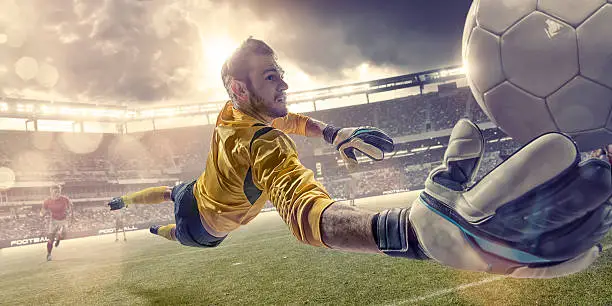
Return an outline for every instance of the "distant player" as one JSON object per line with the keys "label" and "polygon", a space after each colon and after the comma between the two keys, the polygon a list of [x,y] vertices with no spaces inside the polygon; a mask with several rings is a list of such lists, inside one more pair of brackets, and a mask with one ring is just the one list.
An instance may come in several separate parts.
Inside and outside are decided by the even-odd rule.
{"label": "distant player", "polygon": [[119,210],[114,213],[115,225],[116,242],[120,241],[119,240],[118,235],[119,231],[123,231],[123,237],[124,241],[127,241],[125,229],[125,215],[124,210]]}
{"label": "distant player", "polygon": [[355,201],[357,197],[358,180],[356,176],[351,175],[349,180],[348,183],[349,184],[348,191],[348,195],[349,205],[352,206],[356,206]]}
{"label": "distant player", "polygon": [[608,160],[607,153],[605,149],[604,148],[601,148],[591,151],[590,157],[604,160]]}
{"label": "distant player", "polygon": [[610,162],[608,163],[612,163],[612,144],[608,144],[608,145],[602,148],[596,149],[590,152],[590,157],[593,158],[601,159]]}
{"label": "distant player", "polygon": [[[335,202],[314,176],[299,160],[295,144],[287,134],[322,138],[337,149],[348,166],[357,165],[356,151],[375,160],[382,160],[385,152],[393,151],[393,142],[383,131],[369,127],[340,128],[288,111],[285,92],[288,88],[273,50],[265,42],[248,38],[222,66],[222,79],[230,98],[218,116],[204,173],[197,179],[172,187],[153,187],[112,199],[108,204],[113,211],[134,204],[155,204],[173,200],[176,224],[150,227],[152,233],[193,247],[216,247],[231,232],[258,215],[269,199],[296,238],[309,245],[356,252],[375,253],[414,259],[433,259],[447,266],[460,269],[534,278],[556,277],[582,271],[593,262],[601,250],[596,245],[612,224],[606,201],[612,194],[610,165],[594,158],[578,165],[576,146],[566,135],[553,133],[537,138],[481,179],[477,184],[473,183],[484,152],[485,142],[479,127],[467,120],[460,120],[453,129],[442,165],[431,172],[425,183],[425,190],[406,194],[404,207],[377,212]],[[310,46],[323,52],[328,45]]]}
{"label": "distant player", "polygon": [[68,215],[71,222],[73,219],[73,214],[72,203],[68,197],[61,195],[61,185],[55,185],[50,188],[51,196],[44,201],[40,213],[41,217],[49,213],[50,216],[47,239],[48,237],[47,248],[47,259],[48,261],[52,260],[51,252],[55,241],[55,247],[59,246],[61,240],[66,237],[67,228],[69,224],[68,221]]}

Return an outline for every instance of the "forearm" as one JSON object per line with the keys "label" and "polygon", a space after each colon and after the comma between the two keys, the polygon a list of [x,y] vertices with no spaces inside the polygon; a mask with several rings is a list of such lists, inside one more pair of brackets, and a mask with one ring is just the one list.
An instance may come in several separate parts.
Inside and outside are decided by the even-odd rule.
{"label": "forearm", "polygon": [[[331,248],[349,251],[367,253],[380,253],[378,246],[373,233],[373,217],[378,213],[366,209],[345,205],[338,203],[334,203],[323,211],[321,218],[321,236],[324,243]],[[383,203],[378,203],[374,201],[368,201],[360,204],[360,206],[378,210],[382,208],[387,209],[399,207],[409,207],[419,196],[422,190],[416,190],[408,193],[400,194],[391,197]]]}
{"label": "forearm", "polygon": [[325,210],[321,217],[321,236],[324,243],[330,248],[354,252],[371,253],[380,253],[372,232],[372,220],[375,213],[370,211],[338,203],[334,203]]}
{"label": "forearm", "polygon": [[323,131],[327,125],[327,124],[321,121],[311,118],[309,118],[306,124],[306,136],[309,137],[323,137]]}

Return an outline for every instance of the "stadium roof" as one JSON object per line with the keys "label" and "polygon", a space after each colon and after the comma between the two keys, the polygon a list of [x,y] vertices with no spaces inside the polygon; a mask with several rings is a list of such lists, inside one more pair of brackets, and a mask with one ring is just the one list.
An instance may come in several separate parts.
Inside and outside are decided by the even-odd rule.
{"label": "stadium roof", "polygon": [[[76,122],[86,121],[123,123],[133,121],[151,120],[179,116],[205,115],[216,116],[226,101],[208,102],[196,102],[180,104],[149,106],[112,105],[72,102],[39,100],[15,98],[0,98],[0,118],[19,118],[29,120],[68,120]],[[452,66],[417,73],[398,76],[377,80],[288,93],[288,103],[290,108],[302,104],[310,104],[309,110],[317,110],[318,101],[330,104],[334,103],[333,99],[349,97],[351,100],[365,97],[365,103],[369,103],[369,95],[412,87],[421,88],[426,85],[446,82],[464,77],[464,71],[462,66]],[[347,105],[325,105],[325,109],[345,106]]]}

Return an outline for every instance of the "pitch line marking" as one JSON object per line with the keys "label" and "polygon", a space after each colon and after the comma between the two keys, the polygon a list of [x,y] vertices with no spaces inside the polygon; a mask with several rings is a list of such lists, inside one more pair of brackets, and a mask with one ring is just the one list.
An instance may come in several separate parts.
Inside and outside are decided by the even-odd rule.
{"label": "pitch line marking", "polygon": [[[461,285],[451,288],[444,289],[428,294],[417,297],[410,299],[395,302],[386,305],[394,305],[411,304],[423,301],[432,298],[459,291],[469,288],[479,286],[496,281],[506,278],[508,276],[493,276],[474,282]],[[605,245],[602,250],[602,252],[612,248],[612,245]]]}

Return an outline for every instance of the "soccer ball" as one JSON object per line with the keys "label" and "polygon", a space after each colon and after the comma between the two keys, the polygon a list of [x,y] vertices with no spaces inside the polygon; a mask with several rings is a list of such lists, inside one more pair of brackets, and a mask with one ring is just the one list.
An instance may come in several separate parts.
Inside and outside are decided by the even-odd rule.
{"label": "soccer ball", "polygon": [[516,140],[524,143],[546,132],[555,131],[565,132],[573,137],[583,152],[612,142],[612,0],[474,0],[468,14],[464,29],[462,54],[468,83],[477,102],[490,119],[507,134]]}

